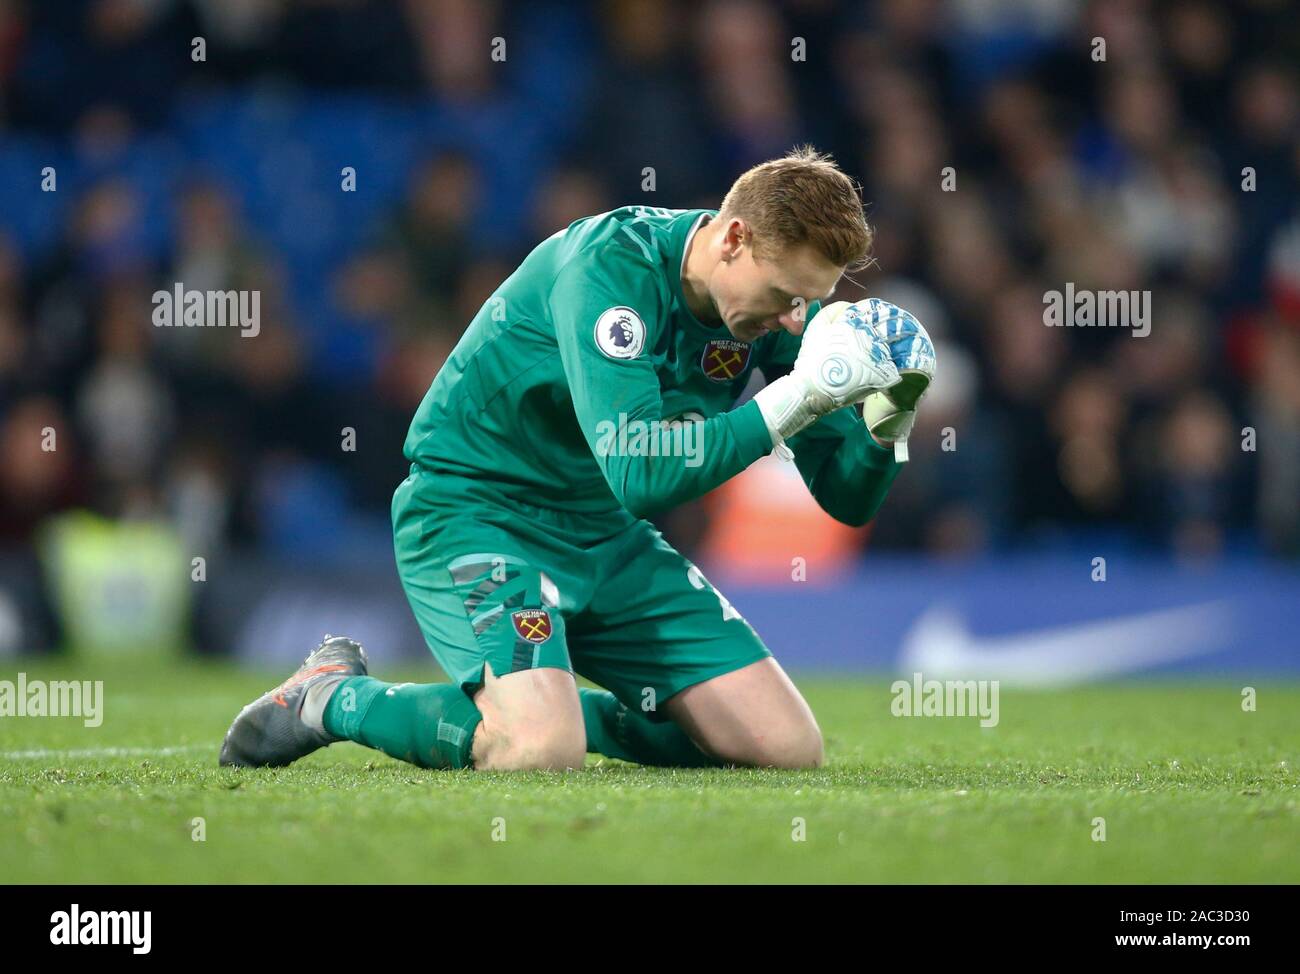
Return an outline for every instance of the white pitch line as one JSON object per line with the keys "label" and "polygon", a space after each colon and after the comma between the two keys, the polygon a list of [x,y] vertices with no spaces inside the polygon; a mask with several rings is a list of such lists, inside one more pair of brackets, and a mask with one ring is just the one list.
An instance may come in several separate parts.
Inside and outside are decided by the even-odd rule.
{"label": "white pitch line", "polygon": [[37,749],[0,752],[0,759],[11,760],[61,758],[136,757],[159,757],[205,750],[213,750],[215,745],[203,744],[156,748],[136,747],[117,747],[54,749]]}

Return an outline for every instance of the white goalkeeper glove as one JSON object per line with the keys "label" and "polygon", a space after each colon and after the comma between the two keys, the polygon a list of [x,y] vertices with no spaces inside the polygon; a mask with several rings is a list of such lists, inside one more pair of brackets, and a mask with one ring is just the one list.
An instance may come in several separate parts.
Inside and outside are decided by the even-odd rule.
{"label": "white goalkeeper glove", "polygon": [[893,444],[896,463],[908,461],[907,440],[915,421],[917,404],[928,389],[936,370],[936,354],[928,333],[914,316],[895,305],[876,299],[861,302],[863,314],[871,320],[876,331],[888,345],[891,358],[901,377],[898,383],[886,390],[872,391],[863,401],[863,418],[873,437],[881,444]]}
{"label": "white goalkeeper glove", "polygon": [[841,301],[824,306],[808,324],[791,372],[769,384],[754,396],[776,446],[783,447],[784,441],[835,409],[862,401],[872,390],[881,390],[899,383],[900,376],[881,333],[872,329],[861,313],[860,306]]}

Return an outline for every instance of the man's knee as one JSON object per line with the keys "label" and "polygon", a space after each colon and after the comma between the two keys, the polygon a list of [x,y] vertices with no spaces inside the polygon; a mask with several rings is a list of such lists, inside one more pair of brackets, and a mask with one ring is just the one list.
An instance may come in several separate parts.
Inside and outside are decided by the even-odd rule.
{"label": "man's knee", "polygon": [[824,744],[820,730],[814,722],[789,728],[777,733],[766,734],[743,743],[736,750],[736,756],[730,759],[733,763],[750,766],[789,769],[807,769],[820,767],[824,761]]}
{"label": "man's knee", "polygon": [[688,688],[666,701],[669,714],[707,752],[727,764],[798,769],[820,767],[824,760],[822,735],[811,709],[776,661],[770,657]]}
{"label": "man's knee", "polygon": [[582,767],[585,762],[585,735],[575,735],[568,727],[542,726],[544,727],[516,728],[483,727],[484,741],[480,751],[476,738],[475,767],[481,770],[568,770]]}
{"label": "man's knee", "polygon": [[813,723],[789,735],[780,742],[773,757],[777,759],[772,766],[786,768],[818,768],[824,763],[824,744],[820,729]]}
{"label": "man's knee", "polygon": [[580,767],[585,763],[586,735],[575,681],[570,673],[555,668],[525,671],[496,678],[488,666],[485,670],[485,686],[475,695],[475,702],[483,716],[472,745],[474,767],[484,770],[561,770]]}

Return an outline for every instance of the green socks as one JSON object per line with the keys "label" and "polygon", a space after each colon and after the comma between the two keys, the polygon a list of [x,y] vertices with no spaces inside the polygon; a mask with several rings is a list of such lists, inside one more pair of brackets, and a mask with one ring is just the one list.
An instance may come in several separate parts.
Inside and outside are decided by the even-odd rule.
{"label": "green socks", "polygon": [[609,691],[579,688],[587,739],[587,751],[645,765],[692,768],[697,767],[720,767],[722,763],[703,752],[674,721],[657,723],[623,705]]}
{"label": "green socks", "polygon": [[482,717],[472,701],[458,686],[447,684],[389,684],[367,676],[354,676],[343,680],[333,692],[323,714],[324,730],[337,738],[350,740],[381,751],[395,758],[428,768],[465,768],[471,765],[471,746],[474,732]]}
{"label": "green socks", "polygon": [[[368,676],[353,676],[342,680],[330,696],[321,718],[325,731],[336,738],[350,740],[421,767],[458,769],[472,766],[471,748],[474,732],[482,718],[472,701],[458,686],[449,684],[389,684]],[[580,688],[579,692],[587,738],[587,751],[644,765],[679,767],[710,767],[722,764],[700,750],[683,730],[671,721],[657,723],[623,705],[609,691]]]}

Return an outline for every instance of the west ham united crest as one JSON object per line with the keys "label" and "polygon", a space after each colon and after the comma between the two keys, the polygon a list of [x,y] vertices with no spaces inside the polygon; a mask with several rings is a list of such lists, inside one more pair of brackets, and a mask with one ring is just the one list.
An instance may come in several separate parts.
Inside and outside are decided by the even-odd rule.
{"label": "west ham united crest", "polygon": [[544,609],[522,609],[512,613],[512,623],[519,637],[533,644],[539,644],[544,642],[552,635],[552,624],[548,611]]}
{"label": "west ham united crest", "polygon": [[734,340],[711,340],[704,348],[701,360],[701,367],[706,377],[712,381],[722,383],[731,381],[743,373],[748,364],[752,346],[746,343]]}

